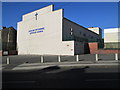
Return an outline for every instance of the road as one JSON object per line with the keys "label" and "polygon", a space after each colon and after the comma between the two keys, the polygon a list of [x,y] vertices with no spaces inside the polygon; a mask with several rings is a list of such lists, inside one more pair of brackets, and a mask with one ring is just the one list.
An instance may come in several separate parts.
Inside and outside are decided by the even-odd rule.
{"label": "road", "polygon": [[110,65],[112,66],[92,66],[78,67],[80,66],[74,67],[65,67],[53,66],[41,69],[33,70],[28,70],[16,71],[18,70],[10,71],[3,71],[2,76],[3,82],[3,90],[6,89],[17,88],[21,89],[19,88],[31,88],[35,89],[40,88],[118,88],[119,80],[118,66],[114,66]]}

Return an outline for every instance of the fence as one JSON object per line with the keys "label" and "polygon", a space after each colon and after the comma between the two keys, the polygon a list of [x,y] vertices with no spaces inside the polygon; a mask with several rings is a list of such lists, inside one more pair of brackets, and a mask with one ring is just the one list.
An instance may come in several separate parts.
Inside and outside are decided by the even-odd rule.
{"label": "fence", "polygon": [[114,53],[116,54],[96,54],[95,58],[96,56],[96,61],[116,61],[114,60],[118,61],[120,58],[118,53]]}
{"label": "fence", "polygon": [[33,55],[29,56],[28,55],[18,56],[11,56],[7,57],[9,56],[4,56],[2,62],[3,60],[3,64],[15,64],[30,63],[54,63],[58,62],[56,63],[65,62],[69,62],[67,63],[72,62],[82,62],[80,61],[84,62],[91,61],[91,62],[104,61],[119,61],[120,57],[119,58],[119,54],[115,53],[117,54],[86,54],[82,55],[68,56],[60,56],[60,55],[58,56],[54,55],[50,56],[46,55],[48,56],[44,55],[38,56]]}

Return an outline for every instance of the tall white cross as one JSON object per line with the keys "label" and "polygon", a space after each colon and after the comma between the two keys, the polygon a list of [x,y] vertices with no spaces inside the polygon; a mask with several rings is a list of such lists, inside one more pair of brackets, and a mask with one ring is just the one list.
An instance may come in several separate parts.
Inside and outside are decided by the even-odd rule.
{"label": "tall white cross", "polygon": [[36,19],[37,21],[37,16],[38,14],[37,11],[35,15]]}

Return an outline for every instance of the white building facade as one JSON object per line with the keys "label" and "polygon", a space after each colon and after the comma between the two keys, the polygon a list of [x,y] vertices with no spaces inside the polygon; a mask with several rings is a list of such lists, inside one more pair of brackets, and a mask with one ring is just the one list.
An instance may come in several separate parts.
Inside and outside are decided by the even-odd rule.
{"label": "white building facade", "polygon": [[101,40],[101,39],[98,34],[71,21],[65,18],[64,19],[64,14],[63,9],[55,10],[54,12],[53,8],[53,5],[51,5],[35,11],[29,13],[22,16],[22,21],[17,23],[19,24],[18,25],[17,30],[18,30],[17,35],[17,42],[18,54],[21,55],[29,55],[27,54],[34,55],[68,55],[83,54],[84,52],[84,43],[90,41],[94,40],[93,41],[97,40],[97,41]]}
{"label": "white building facade", "polygon": [[103,48],[116,48],[116,49],[120,48],[119,43],[120,45],[120,28],[110,28],[108,29],[104,29],[104,45],[105,47]]}

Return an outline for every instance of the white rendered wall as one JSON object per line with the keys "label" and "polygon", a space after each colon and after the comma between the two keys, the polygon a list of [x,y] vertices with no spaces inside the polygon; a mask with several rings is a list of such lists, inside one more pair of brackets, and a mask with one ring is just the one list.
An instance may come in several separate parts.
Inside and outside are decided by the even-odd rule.
{"label": "white rendered wall", "polygon": [[102,37],[102,30],[98,27],[92,27],[88,28],[88,29],[98,34],[101,39]]}
{"label": "white rendered wall", "polygon": [[[30,20],[35,18],[35,14],[36,12],[40,14],[38,15],[43,15],[47,13],[49,13],[53,11],[53,5],[49,5],[49,6],[43,8],[32,12],[24,15],[22,17],[23,22],[25,20]],[[31,16],[32,16],[32,17],[31,18]]]}
{"label": "white rendered wall", "polygon": [[[41,9],[40,9],[31,13],[27,14],[23,16],[23,21],[19,22],[18,25],[18,35],[17,39],[18,47],[18,53],[19,55],[23,54],[27,54],[44,55],[46,54],[51,55],[74,55],[74,41],[70,41],[62,42],[62,29],[63,15],[63,11],[62,9],[54,11],[51,11],[53,7],[52,5],[49,6],[45,8]],[[29,34],[29,30],[37,29],[38,28],[42,28],[43,26],[44,28],[43,32],[34,34]],[[35,15],[36,11],[38,14],[37,20],[36,20],[34,15]],[[43,13],[44,11],[44,15]]]}
{"label": "white rendered wall", "polygon": [[112,28],[108,29],[104,29],[104,41],[105,43],[114,42],[120,42],[120,34],[119,36],[120,32],[120,28]]}

